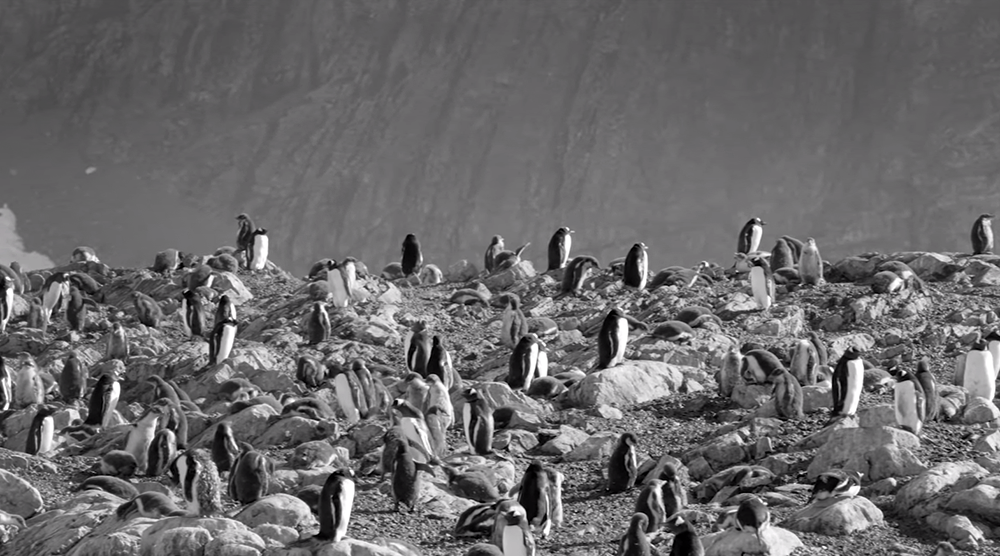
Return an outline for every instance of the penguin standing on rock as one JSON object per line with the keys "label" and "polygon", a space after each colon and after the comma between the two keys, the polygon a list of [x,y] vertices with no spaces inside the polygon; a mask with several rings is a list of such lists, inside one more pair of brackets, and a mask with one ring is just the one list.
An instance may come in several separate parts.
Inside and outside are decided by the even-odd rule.
{"label": "penguin standing on rock", "polygon": [[344,539],[349,525],[356,490],[352,471],[342,468],[335,471],[329,475],[324,484],[320,497],[318,511],[320,530],[314,537],[320,540],[327,540],[337,543]]}
{"label": "penguin standing on rock", "polygon": [[427,332],[425,323],[421,321],[417,321],[408,333],[404,341],[405,355],[408,370],[415,373],[423,377],[427,375],[427,365],[429,361],[431,349],[431,340]]}
{"label": "penguin standing on rock", "polygon": [[350,304],[357,281],[357,260],[352,257],[346,257],[333,269],[328,272],[328,284],[334,307],[341,308],[345,308]]}
{"label": "penguin standing on rock", "polygon": [[994,364],[986,341],[979,341],[973,344],[966,356],[964,370],[963,386],[972,397],[981,397],[991,400],[996,396],[996,377],[994,373]]}
{"label": "penguin standing on rock", "polygon": [[228,319],[237,320],[237,315],[235,305],[227,294],[222,294],[219,298],[217,304],[214,318],[214,322],[217,323]]}
{"label": "penguin standing on rock", "polygon": [[800,384],[796,378],[786,370],[781,369],[767,377],[773,385],[773,393],[777,416],[782,419],[799,419],[804,418],[803,401],[803,392]]}
{"label": "penguin standing on rock", "polygon": [[904,369],[897,369],[895,373],[896,382],[894,386],[894,406],[897,425],[902,429],[912,433],[919,437],[921,433],[926,410],[925,397],[921,384],[914,374]]}
{"label": "penguin standing on rock", "polygon": [[630,489],[634,486],[638,472],[638,449],[636,436],[629,431],[621,435],[609,461],[608,474],[608,484],[607,488],[610,493],[619,493]]}
{"label": "penguin standing on rock", "polygon": [[648,519],[646,515],[642,513],[635,513],[631,518],[627,532],[621,538],[619,545],[618,556],[651,556],[653,553],[651,544],[646,534],[648,527]]}
{"label": "penguin standing on rock", "polygon": [[484,267],[488,273],[492,273],[496,265],[496,259],[499,254],[505,250],[504,239],[498,235],[494,235],[484,255]]}
{"label": "penguin standing on rock", "polygon": [[736,512],[736,528],[741,531],[747,528],[754,528],[760,549],[765,553],[769,553],[769,549],[763,538],[763,532],[770,526],[770,512],[766,505],[756,496],[751,496],[741,502]]}
{"label": "penguin standing on rock", "polygon": [[761,242],[763,226],[767,224],[759,218],[755,216],[745,224],[740,233],[738,240],[737,253],[749,254],[757,251]]}
{"label": "penguin standing on rock", "polygon": [[571,260],[564,270],[560,291],[560,293],[557,298],[568,295],[575,295],[580,293],[584,282],[590,274],[592,269],[599,268],[599,263],[597,259],[591,256],[578,256]]}
{"label": "penguin standing on rock", "polygon": [[229,477],[228,491],[230,498],[244,505],[252,503],[267,495],[270,479],[274,472],[274,463],[264,455],[254,450],[249,443],[244,442],[241,447],[241,452]]}
{"label": "penguin standing on rock", "polygon": [[514,294],[506,294],[507,304],[502,317],[502,325],[500,331],[500,338],[502,343],[506,346],[513,349],[524,335],[529,332],[529,326],[528,321],[520,307],[520,298]]}
{"label": "penguin standing on rock", "polygon": [[640,242],[633,245],[625,259],[623,275],[623,283],[627,286],[642,290],[645,288],[648,278],[648,261],[647,248],[644,243]]}
{"label": "penguin standing on rock", "polygon": [[133,302],[139,322],[148,327],[156,328],[162,318],[162,311],[158,303],[151,297],[139,291],[132,292]]}
{"label": "penguin standing on rock", "polygon": [[494,545],[500,548],[504,556],[536,556],[536,547],[533,535],[530,527],[526,509],[517,502],[512,500],[504,500],[497,505],[495,514],[493,534],[491,539]]}
{"label": "penguin standing on rock", "polygon": [[601,327],[598,338],[598,356],[597,369],[605,369],[621,364],[624,360],[629,332],[629,320],[619,307],[613,307],[606,316]]}
{"label": "penguin standing on rock", "polygon": [[214,463],[216,464],[218,472],[230,472],[233,466],[240,454],[240,447],[236,441],[232,427],[229,422],[222,422],[217,427],[214,433],[211,449],[211,456]]}
{"label": "penguin standing on rock", "polygon": [[46,390],[45,385],[33,360],[28,356],[26,356],[16,376],[14,392],[16,405],[20,408],[26,408],[32,405],[44,403]]}
{"label": "penguin standing on rock", "polygon": [[147,463],[146,474],[150,477],[158,477],[166,473],[169,464],[177,454],[177,436],[171,429],[165,428],[156,432],[149,447],[146,459]]}
{"label": "penguin standing on rock", "polygon": [[523,475],[518,494],[517,502],[525,509],[527,521],[533,532],[540,533],[543,539],[548,537],[551,527],[551,512],[550,495],[551,491],[548,481],[548,476],[542,464],[537,460],[531,462]]}
{"label": "penguin standing on rock", "polygon": [[119,322],[114,322],[111,333],[107,337],[105,360],[109,360],[118,359],[124,361],[128,360],[130,348],[124,326]]}
{"label": "penguin standing on rock", "polygon": [[547,359],[541,342],[533,332],[523,336],[514,349],[509,360],[509,368],[506,382],[514,390],[528,391],[533,380],[537,377],[545,376],[547,372]]}
{"label": "penguin standing on rock", "polygon": [[772,249],[769,263],[772,273],[776,272],[780,269],[785,268],[793,268],[795,264],[795,259],[792,250],[788,244],[783,238],[779,238]]}
{"label": "penguin standing on rock", "polygon": [[30,425],[27,438],[26,451],[29,455],[45,454],[53,449],[54,441],[54,421],[53,416],[56,410],[55,406],[43,405],[38,408],[35,414]]}
{"label": "penguin standing on rock", "polygon": [[823,279],[823,266],[821,257],[815,239],[810,237],[807,240],[799,260],[799,274],[803,285],[819,285]]}
{"label": "penguin standing on rock", "polygon": [[321,301],[317,301],[313,305],[309,320],[308,328],[309,342],[310,345],[316,345],[329,339],[331,325],[329,315],[326,309],[326,304]]}
{"label": "penguin standing on rock", "polygon": [[269,250],[269,240],[267,234],[267,230],[263,228],[256,228],[252,233],[251,242],[251,246],[247,251],[250,255],[247,267],[251,270],[263,270],[268,260]]}
{"label": "penguin standing on rock", "polygon": [[675,535],[671,547],[670,556],[705,556],[705,550],[703,545],[693,524],[682,516],[678,514],[671,517],[666,523],[667,528]]}
{"label": "penguin standing on rock", "polygon": [[71,352],[66,359],[60,375],[59,384],[60,392],[63,402],[69,405],[75,405],[82,399],[85,394],[87,383],[87,374],[77,356],[76,352]]}
{"label": "penguin standing on rock", "polygon": [[486,455],[492,453],[492,440],[494,428],[494,421],[493,414],[486,399],[474,388],[470,388],[463,393],[465,403],[462,409],[463,417],[463,431],[471,452],[480,455]]}
{"label": "penguin standing on rock", "polygon": [[120,395],[120,383],[109,373],[103,373],[91,393],[87,418],[83,424],[95,427],[106,427],[110,426]]}
{"label": "penguin standing on rock", "polygon": [[62,304],[63,298],[69,294],[67,278],[64,272],[55,272],[46,278],[42,287],[42,302],[43,324],[47,326]]}
{"label": "penguin standing on rock", "polygon": [[924,356],[917,364],[915,375],[924,393],[925,409],[925,421],[933,421],[937,420],[939,412],[939,401],[936,381],[933,374],[930,369],[930,361]]}
{"label": "penguin standing on rock", "polygon": [[237,237],[237,251],[242,254],[247,269],[250,269],[250,262],[252,258],[252,251],[254,243],[254,231],[257,229],[250,217],[245,213],[241,213],[235,218],[238,222],[239,229]]}
{"label": "penguin standing on rock", "polygon": [[414,234],[407,234],[402,245],[402,256],[401,265],[404,276],[409,276],[418,272],[423,265],[423,257],[419,242]]}
{"label": "penguin standing on rock", "polygon": [[11,319],[13,313],[14,285],[12,281],[4,274],[0,272],[0,334],[5,333],[7,325]]}
{"label": "penguin standing on rock", "polygon": [[563,268],[566,264],[571,250],[572,240],[572,231],[567,227],[560,227],[553,235],[548,246],[548,266],[547,270],[551,271]]}
{"label": "penguin standing on rock", "polygon": [[185,327],[191,336],[195,336],[202,337],[207,329],[206,317],[202,300],[202,296],[196,290],[185,289],[183,292],[183,307],[182,318],[184,319]]}
{"label": "penguin standing on rock", "polygon": [[653,479],[645,484],[642,490],[636,500],[634,512],[643,514],[647,516],[647,527],[646,532],[651,533],[659,530],[664,524],[669,516],[664,501],[664,488],[665,482],[660,479]]}
{"label": "penguin standing on rock", "polygon": [[213,330],[210,340],[210,357],[209,355],[210,366],[214,366],[226,360],[230,355],[233,348],[237,330],[237,322],[233,319],[227,319],[217,322]]}
{"label": "penguin standing on rock", "polygon": [[775,282],[769,266],[761,257],[756,256],[749,258],[750,269],[749,276],[752,293],[755,300],[763,311],[767,311],[771,306],[775,299]]}
{"label": "penguin standing on rock", "polygon": [[10,410],[14,403],[14,383],[13,378],[5,363],[3,356],[0,356],[0,412]]}
{"label": "penguin standing on rock", "polygon": [[740,374],[740,369],[742,365],[742,355],[738,349],[734,348],[729,350],[723,358],[716,380],[719,387],[719,394],[724,398],[729,398],[731,397]]}
{"label": "penguin standing on rock", "polygon": [[991,214],[982,214],[975,222],[971,231],[972,255],[991,254],[993,249],[994,241],[992,227],[992,218],[995,216]]}
{"label": "penguin standing on rock", "polygon": [[856,413],[860,400],[864,379],[864,364],[859,350],[852,346],[847,349],[834,370],[832,383],[833,408],[832,417],[851,416]]}
{"label": "penguin standing on rock", "polygon": [[398,446],[393,464],[391,481],[392,493],[395,503],[395,510],[398,514],[400,504],[408,506],[410,513],[414,512],[420,488],[420,480],[416,466],[410,451],[408,443],[404,442]]}

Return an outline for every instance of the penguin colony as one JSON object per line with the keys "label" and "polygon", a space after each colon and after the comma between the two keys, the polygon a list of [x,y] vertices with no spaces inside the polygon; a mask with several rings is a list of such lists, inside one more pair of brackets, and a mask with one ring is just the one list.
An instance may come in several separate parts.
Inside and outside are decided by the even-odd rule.
{"label": "penguin colony", "polygon": [[[283,415],[340,421],[345,429],[368,419],[389,418],[377,467],[387,482],[392,511],[420,512],[421,472],[441,466],[454,493],[477,502],[460,515],[454,527],[455,537],[486,537],[465,554],[535,555],[538,542],[563,525],[562,492],[565,476],[558,466],[532,460],[518,481],[503,492],[481,471],[456,468],[447,461],[452,452],[510,460],[492,446],[499,420],[511,418],[504,408],[492,408],[488,393],[464,380],[453,364],[446,340],[423,322],[415,322],[404,340],[405,375],[393,383],[394,369],[364,361],[322,361],[308,353],[299,356],[294,377],[309,391],[332,389],[340,414],[316,395],[271,397],[247,379],[232,379],[219,386],[233,413],[255,404],[269,404]],[[96,475],[80,483],[78,490],[103,490],[129,500],[114,513],[118,519],[224,515],[223,496],[243,507],[272,492],[275,461],[246,441],[226,418],[216,423],[206,447],[189,446],[187,415],[201,411],[178,382],[153,375],[146,383],[150,404],[127,426],[118,448],[103,455]],[[94,378],[75,352],[67,354],[56,385],[47,383],[28,354],[0,361],[0,423],[17,409],[34,408],[24,452],[45,457],[60,443],[83,442],[123,423],[119,406],[123,377],[109,367]],[[610,264],[625,289],[642,291],[667,286],[689,288],[727,278],[746,281],[759,311],[768,312],[778,300],[776,286],[812,288],[823,283],[826,271],[816,241],[782,236],[770,253],[760,251],[765,221],[752,217],[739,233],[733,267],[726,271],[705,261],[693,268],[669,267],[650,276],[646,244],[637,241],[623,258]],[[835,362],[828,361],[828,348],[814,331],[795,343],[787,365],[764,346],[747,345],[725,355],[716,376],[721,395],[728,398],[737,382],[770,385],[777,417],[787,420],[803,419],[803,387],[827,381],[832,385],[831,423],[857,413],[869,364],[860,350],[849,346]],[[186,336],[208,343],[206,372],[232,356],[241,323],[233,301],[211,289],[221,270],[257,273],[268,270],[268,232],[240,213],[235,248],[222,248],[209,260],[169,250],[157,254],[152,270],[170,276],[181,271],[177,317]],[[653,543],[672,535],[671,556],[704,555],[697,526],[686,513],[687,489],[671,462],[662,460],[652,468],[640,465],[641,440],[628,431],[618,438],[605,470],[608,494],[638,490],[632,517],[618,516],[624,530],[616,547],[619,556],[643,556],[658,553]],[[14,294],[32,297],[25,325],[46,330],[63,312],[69,329],[82,335],[89,331],[87,311],[102,307],[101,285],[87,270],[101,263],[93,249],[79,246],[71,256],[74,269],[27,276],[17,264],[0,265],[0,338],[14,324]],[[508,386],[534,397],[554,398],[585,375],[578,371],[549,376],[546,340],[559,332],[554,320],[527,318],[517,294],[502,296],[499,343],[510,351]],[[597,338],[595,372],[625,363],[632,328],[669,342],[688,343],[698,327],[722,322],[707,307],[691,306],[653,328],[612,305],[586,335]],[[309,271],[311,303],[303,320],[307,346],[319,345],[331,338],[333,314],[355,303],[358,276],[367,270],[355,258],[319,260]],[[320,488],[297,493],[316,513],[320,529],[302,542],[337,542],[348,536],[358,480],[355,469],[343,465],[330,474]],[[899,427],[920,436],[924,423],[939,418],[938,389],[926,357],[912,369],[892,367],[895,418]],[[548,244],[547,271],[560,274],[555,298],[582,295],[587,279],[602,270],[594,256],[571,256],[573,230],[560,226]],[[994,330],[973,345],[956,367],[956,382],[976,396],[994,399],[1000,362],[1000,332]],[[762,554],[768,554],[769,509],[756,495],[721,513],[715,528],[751,532]],[[442,280],[440,268],[425,264],[419,240],[409,233],[402,242],[401,261],[385,267],[383,277],[435,284]],[[816,478],[809,502],[859,495],[862,475],[833,468]],[[871,286],[879,294],[926,287],[904,263],[886,262],[879,267]],[[165,326],[164,301],[135,290],[131,296],[134,320],[149,329]],[[300,444],[290,460],[298,469],[331,465],[337,458],[330,443],[317,441]],[[516,266],[529,243],[509,252],[499,234],[491,239],[483,260],[488,274]],[[130,361],[129,338],[121,321],[113,323],[104,343],[105,360]],[[993,253],[992,214],[977,218],[971,233],[973,256]],[[167,477],[185,506],[177,506],[173,497],[154,491],[139,493],[128,479],[134,476]],[[484,307],[492,303],[477,290],[460,290],[452,296],[453,304]],[[55,416],[64,406],[80,409],[84,418],[57,428]],[[460,429],[461,446],[448,445],[448,430]],[[22,518],[6,515],[0,525],[28,526]],[[463,401],[458,416],[451,399]]]}

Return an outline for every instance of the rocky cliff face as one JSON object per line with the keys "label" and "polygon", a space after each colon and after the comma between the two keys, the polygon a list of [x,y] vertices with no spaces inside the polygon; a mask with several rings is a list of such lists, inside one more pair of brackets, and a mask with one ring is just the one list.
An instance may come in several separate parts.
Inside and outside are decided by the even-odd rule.
{"label": "rocky cliff face", "polygon": [[397,258],[404,234],[418,233],[430,262],[448,263],[461,256],[478,260],[492,234],[505,235],[509,244],[534,243],[527,255],[540,257],[553,230],[565,224],[579,231],[574,248],[605,260],[623,255],[634,240],[649,244],[654,268],[709,258],[728,262],[741,224],[755,214],[769,222],[764,248],[775,235],[815,236],[830,257],[867,249],[965,249],[972,220],[995,205],[1000,133],[996,92],[1000,16],[989,0],[848,2],[755,0],[743,2],[532,2],[388,1],[350,2],[51,1],[32,0],[0,4],[0,165],[4,192],[22,222],[29,247],[62,259],[84,237],[130,264],[144,264],[163,247],[206,249],[234,241],[236,212],[251,212],[271,232],[275,261],[298,270],[321,256],[359,256],[375,267]]}

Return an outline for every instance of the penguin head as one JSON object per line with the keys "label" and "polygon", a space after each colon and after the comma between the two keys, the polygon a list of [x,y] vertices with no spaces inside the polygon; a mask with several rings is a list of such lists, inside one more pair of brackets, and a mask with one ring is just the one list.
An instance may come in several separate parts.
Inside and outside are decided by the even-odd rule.
{"label": "penguin head", "polygon": [[766,222],[762,221],[759,217],[755,217],[750,220],[750,224],[755,225],[762,226],[766,225]]}
{"label": "penguin head", "polygon": [[860,349],[855,346],[849,346],[845,351],[843,357],[847,360],[853,360],[861,358],[861,353]]}
{"label": "penguin head", "polygon": [[245,213],[240,213],[236,218],[237,221],[241,224],[244,222],[249,220],[249,216]]}
{"label": "penguin head", "polygon": [[609,311],[608,316],[610,317],[617,318],[621,318],[625,317],[623,312],[620,308],[616,306],[617,307],[612,307]]}
{"label": "penguin head", "polygon": [[353,470],[349,467],[339,467],[329,476],[336,477],[341,479],[354,480],[355,474]]}
{"label": "penguin head", "polygon": [[463,397],[468,403],[473,403],[481,399],[481,393],[476,389],[470,387],[463,392]]}
{"label": "penguin head", "polygon": [[1000,331],[994,328],[984,337],[984,340],[988,342],[993,341],[1000,341]]}
{"label": "penguin head", "polygon": [[988,342],[982,339],[980,339],[975,342],[971,345],[971,350],[980,351],[984,351],[988,349]]}
{"label": "penguin head", "polygon": [[629,447],[636,448],[638,442],[636,437],[634,433],[630,432],[626,432],[621,435],[620,439],[620,443]]}
{"label": "penguin head", "polygon": [[569,235],[573,233],[573,229],[572,231],[569,227],[561,227],[560,230],[564,235]]}
{"label": "penguin head", "polygon": [[989,222],[994,218],[994,215],[990,214],[983,214],[979,217],[984,223]]}
{"label": "penguin head", "polygon": [[811,247],[816,247],[816,242],[814,238],[810,237],[806,239],[806,244]]}
{"label": "penguin head", "polygon": [[499,235],[494,235],[491,240],[491,245],[499,245],[503,243],[504,239]]}

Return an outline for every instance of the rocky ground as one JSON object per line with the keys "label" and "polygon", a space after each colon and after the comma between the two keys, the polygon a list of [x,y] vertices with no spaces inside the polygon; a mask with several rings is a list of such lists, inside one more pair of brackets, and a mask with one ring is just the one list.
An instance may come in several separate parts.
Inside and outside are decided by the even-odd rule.
{"label": "rocky ground", "polygon": [[[294,378],[295,359],[303,352],[342,362],[358,357],[387,370],[382,380],[389,386],[405,375],[402,341],[410,325],[421,320],[445,342],[464,381],[489,389],[494,406],[514,407],[519,416],[513,430],[497,430],[495,445],[520,476],[531,460],[540,459],[564,473],[565,521],[548,539],[538,539],[539,554],[616,555],[617,538],[625,532],[639,488],[611,496],[604,491],[608,455],[620,433],[636,433],[643,456],[678,458],[688,479],[689,517],[707,541],[718,511],[752,491],[767,501],[777,526],[805,506],[814,476],[825,466],[865,471],[864,495],[879,509],[864,518],[852,514],[822,526],[831,534],[845,527],[859,530],[840,535],[795,531],[803,546],[793,554],[929,554],[944,539],[977,554],[1000,554],[994,539],[1000,532],[1000,457],[996,456],[999,410],[986,400],[967,399],[962,388],[946,388],[941,407],[950,409],[948,421],[927,422],[920,439],[894,427],[891,381],[882,369],[896,363],[909,369],[926,356],[939,385],[953,383],[955,359],[996,325],[995,299],[1000,293],[1000,257],[903,253],[853,257],[829,266],[826,284],[811,289],[780,285],[776,306],[765,314],[757,311],[746,281],[713,270],[714,279],[688,288],[669,286],[642,292],[625,288],[609,269],[590,279],[581,295],[557,299],[559,274],[536,274],[529,262],[485,278],[461,263],[446,270],[447,283],[420,286],[365,277],[350,308],[331,311],[333,337],[319,346],[306,346],[303,321],[315,293],[302,280],[273,267],[264,273],[221,273],[213,288],[236,299],[241,331],[231,359],[207,370],[207,343],[186,338],[176,311],[179,280],[145,270],[113,269],[92,263],[71,265],[100,282],[90,326],[84,333],[69,332],[61,316],[44,332],[26,327],[27,303],[18,296],[15,318],[0,344],[10,372],[18,373],[18,354],[28,352],[41,371],[58,378],[64,356],[72,349],[95,373],[115,366],[104,359],[104,339],[114,321],[126,324],[133,353],[122,369],[122,423],[132,420],[152,399],[144,379],[153,374],[175,379],[198,404],[202,412],[190,415],[192,445],[206,448],[214,423],[229,418],[241,440],[248,440],[280,465],[270,491],[293,494],[304,484],[321,484],[330,468],[307,473],[283,465],[297,444],[319,438],[343,449],[357,473],[358,492],[348,536],[362,541],[403,540],[426,556],[462,554],[476,540],[453,537],[457,514],[471,503],[450,495],[442,474],[426,475],[418,512],[397,514],[373,467],[387,419],[378,415],[351,428],[307,419],[270,417],[251,408],[229,417],[229,403],[217,390],[226,379],[245,377],[270,394],[308,393]],[[28,518],[26,530],[0,526],[3,553],[68,554],[134,554],[161,554],[149,542],[155,520],[143,518],[112,526],[115,497],[84,500],[73,490],[120,440],[128,425],[114,426],[83,442],[62,437],[53,452],[31,457],[21,454],[34,407],[4,413],[0,462],[10,489],[0,493],[0,509]],[[789,422],[774,418],[768,387],[740,382],[730,398],[720,396],[714,376],[725,353],[752,342],[773,350],[786,364],[792,342],[814,329],[830,350],[831,367],[847,346],[859,346],[874,369],[857,418],[829,428],[829,383],[806,387],[806,418]],[[495,297],[506,291],[518,293],[529,318],[552,318],[561,330],[547,341],[551,374],[582,370],[589,374],[556,399],[532,399],[503,385],[510,350],[499,343],[501,308],[478,309],[448,303],[454,290],[474,286]],[[694,340],[683,346],[633,330],[624,366],[592,373],[597,353],[595,339],[587,334],[614,304],[650,326],[672,318],[683,306],[708,306],[722,320],[696,329]],[[315,520],[290,506],[277,513],[287,527],[276,532],[237,516],[248,528],[241,543],[257,553],[292,554],[281,548],[290,537],[315,532]],[[873,294],[870,277],[883,260],[903,260],[928,284],[891,294]],[[167,315],[157,329],[138,324],[129,294],[134,289],[150,294]],[[726,482],[725,470],[749,464],[766,478],[756,484]],[[448,433],[453,462],[471,463],[459,426]],[[131,479],[143,489],[169,489],[167,477]],[[657,544],[668,554],[672,535],[664,534]],[[641,377],[652,377],[656,387],[639,388]],[[223,496],[231,516],[240,509]],[[58,385],[48,399],[59,406]],[[64,410],[62,427],[76,415]],[[718,546],[708,554],[730,554]],[[615,373],[625,381],[603,380]]]}

